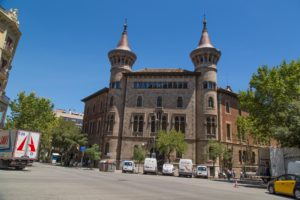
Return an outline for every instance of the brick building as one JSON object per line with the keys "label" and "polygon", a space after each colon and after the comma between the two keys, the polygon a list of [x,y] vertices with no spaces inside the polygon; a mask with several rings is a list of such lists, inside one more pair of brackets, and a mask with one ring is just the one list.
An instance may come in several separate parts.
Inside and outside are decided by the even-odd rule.
{"label": "brick building", "polygon": [[[183,155],[173,154],[174,161],[181,157],[192,159],[194,163],[212,166],[212,161],[209,157],[208,140],[213,139],[219,141],[225,145],[233,158],[230,165],[238,171],[246,163],[254,166],[257,162],[258,146],[251,141],[238,137],[236,120],[238,115],[248,115],[239,109],[237,95],[228,87],[224,89],[217,87],[217,63],[222,53],[213,46],[209,38],[205,20],[204,19],[202,35],[198,47],[190,53],[190,57],[195,67],[193,71],[181,69],[151,69],[147,68],[133,72],[132,67],[137,58],[136,54],[129,48],[127,29],[126,25],[116,49],[111,50],[108,54],[111,65],[111,70],[109,88],[105,88],[81,100],[85,103],[85,110],[83,126],[83,131],[88,133],[90,144],[96,143],[100,145],[104,156],[110,157],[119,161],[126,159],[132,159],[134,146],[141,146],[146,149],[149,154],[155,151],[155,139],[159,130],[168,130],[175,129],[184,133],[188,148]],[[218,162],[216,170],[222,164]]]}

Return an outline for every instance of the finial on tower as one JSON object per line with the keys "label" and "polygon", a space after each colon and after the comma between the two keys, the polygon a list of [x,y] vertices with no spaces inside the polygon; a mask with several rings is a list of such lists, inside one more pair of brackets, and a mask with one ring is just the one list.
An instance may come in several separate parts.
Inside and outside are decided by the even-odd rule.
{"label": "finial on tower", "polygon": [[206,19],[206,15],[204,13],[203,26],[203,31],[201,32],[207,31],[207,27],[206,26],[207,22]]}
{"label": "finial on tower", "polygon": [[125,18],[124,25],[123,34],[127,32],[127,18]]}

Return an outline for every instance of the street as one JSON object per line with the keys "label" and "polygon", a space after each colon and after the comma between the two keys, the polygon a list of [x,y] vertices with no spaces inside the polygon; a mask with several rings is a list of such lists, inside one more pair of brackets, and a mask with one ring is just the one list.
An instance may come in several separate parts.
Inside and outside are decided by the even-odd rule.
{"label": "street", "polygon": [[210,200],[214,199],[247,200],[282,199],[290,199],[287,197],[277,196],[268,194],[265,189],[249,188],[240,186],[235,189],[231,183],[220,182],[203,179],[190,178],[168,177],[152,175],[129,174],[102,172],[95,170],[72,168],[67,168],[42,164],[38,163],[34,163],[33,167],[28,167],[25,171],[7,170],[0,170],[0,200],[15,200],[19,199],[26,200],[98,200],[109,200],[140,199],[144,200],[169,199]]}

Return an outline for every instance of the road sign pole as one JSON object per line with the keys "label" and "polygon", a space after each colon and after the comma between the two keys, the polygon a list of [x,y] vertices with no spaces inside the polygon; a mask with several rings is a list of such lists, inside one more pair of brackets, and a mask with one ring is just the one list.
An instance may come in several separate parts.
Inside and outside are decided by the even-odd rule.
{"label": "road sign pole", "polygon": [[84,151],[82,152],[81,161],[81,167],[83,167],[83,163]]}

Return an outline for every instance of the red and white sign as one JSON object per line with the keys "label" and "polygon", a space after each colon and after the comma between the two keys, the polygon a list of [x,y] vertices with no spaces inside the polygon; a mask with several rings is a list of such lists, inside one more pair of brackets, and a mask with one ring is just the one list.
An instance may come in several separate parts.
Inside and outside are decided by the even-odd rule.
{"label": "red and white sign", "polygon": [[16,158],[20,158],[23,156],[28,156],[30,160],[31,159],[36,159],[38,151],[39,142],[40,138],[40,133],[31,132],[19,130],[17,134],[17,138],[15,147],[14,156]]}
{"label": "red and white sign", "polygon": [[3,132],[0,136],[0,149],[8,149],[9,147],[9,141],[10,137],[9,136],[9,132]]}

